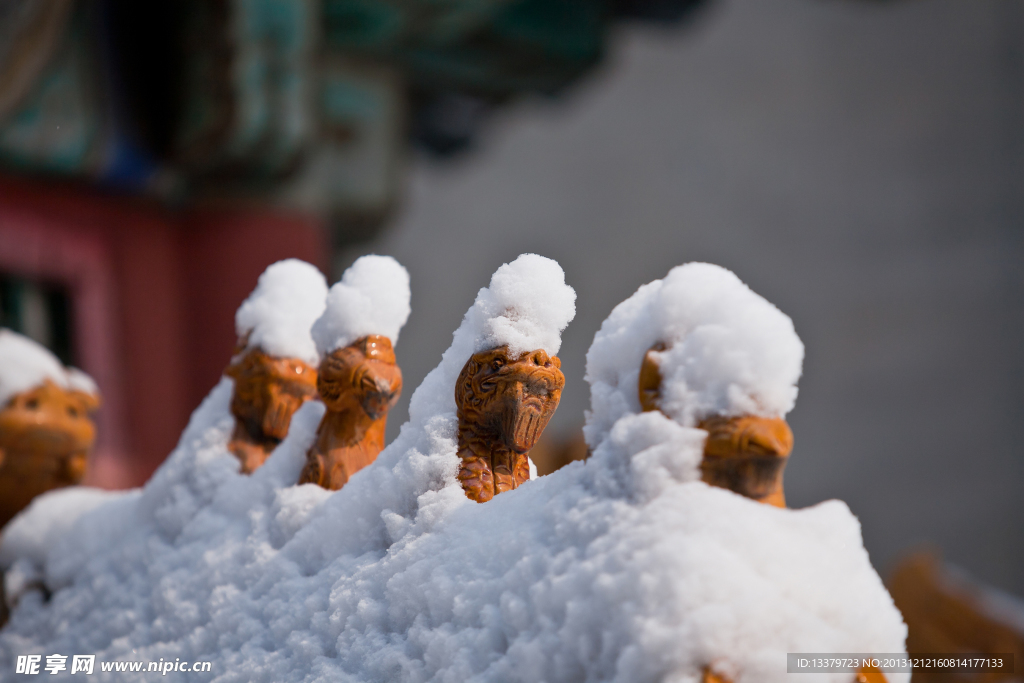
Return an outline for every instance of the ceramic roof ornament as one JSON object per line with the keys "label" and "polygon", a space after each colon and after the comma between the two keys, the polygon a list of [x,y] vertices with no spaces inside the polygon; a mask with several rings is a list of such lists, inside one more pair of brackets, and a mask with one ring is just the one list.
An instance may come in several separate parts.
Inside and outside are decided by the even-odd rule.
{"label": "ceramic roof ornament", "polygon": [[24,336],[7,329],[0,329],[0,529],[42,492],[79,483],[85,475],[88,456],[94,444],[96,431],[92,415],[99,406],[100,398],[95,383],[84,373],[76,369],[66,369],[55,356],[44,347]]}
{"label": "ceramic roof ornament", "polygon": [[458,445],[461,462],[458,478],[470,499],[483,503],[503,492],[515,489],[531,477],[529,451],[534,447],[557,408],[565,381],[560,360],[555,354],[560,344],[558,335],[575,313],[575,292],[565,284],[561,269],[554,262],[535,255],[524,255],[495,271],[489,288],[482,289],[465,322],[486,316],[480,335],[456,382],[455,395],[458,418]]}
{"label": "ceramic roof ornament", "polygon": [[317,384],[319,396],[327,408],[298,483],[314,483],[331,490],[338,490],[347,483],[351,476],[374,461],[384,445],[387,414],[399,399],[402,387],[402,374],[396,362],[394,346],[410,312],[409,273],[394,258],[369,254],[356,260],[329,292],[325,311],[313,326],[312,333],[321,356]]}
{"label": "ceramic roof ornament", "polygon": [[778,507],[785,507],[783,472],[793,445],[793,434],[783,417],[793,406],[804,350],[788,317],[746,287],[730,271],[708,264],[689,264],[674,270],[662,285],[665,313],[673,319],[643,356],[637,382],[637,397],[642,411],[661,410],[686,426],[695,426],[707,432],[700,468],[702,481]]}
{"label": "ceramic roof ornament", "polygon": [[[785,679],[785,669],[773,670],[770,653],[804,651],[904,651],[906,628],[864,551],[858,522],[841,502],[831,501],[803,510],[786,510],[781,476],[794,439],[784,419],[795,403],[804,350],[790,319],[726,269],[709,264],[690,263],[643,287],[616,308],[602,326],[588,354],[587,376],[593,398],[584,433],[594,453],[589,465],[614,469],[628,496],[653,503],[674,495],[673,513],[688,515],[694,523],[666,522],[665,534],[694,557],[676,566],[679,585],[702,586],[703,593],[686,597],[677,613],[682,629],[696,635],[678,672],[703,683]],[[879,670],[830,674],[826,680],[871,683],[887,680]],[[904,680],[907,674],[890,674],[890,680]]]}
{"label": "ceramic roof ornament", "polygon": [[304,403],[316,396],[318,354],[310,332],[312,325],[324,310],[327,286],[324,276],[313,265],[293,258],[270,265],[259,278],[257,286],[236,312],[236,330],[239,340],[235,354],[224,373],[235,381],[231,408],[236,424],[228,448],[240,459],[242,472],[251,473],[257,469],[287,434],[293,414]]}

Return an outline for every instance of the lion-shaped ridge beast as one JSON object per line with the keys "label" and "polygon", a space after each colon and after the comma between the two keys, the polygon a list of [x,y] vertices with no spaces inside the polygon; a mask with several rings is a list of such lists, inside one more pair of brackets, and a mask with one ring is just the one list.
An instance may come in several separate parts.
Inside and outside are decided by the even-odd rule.
{"label": "lion-shaped ridge beast", "polygon": [[499,494],[516,488],[530,478],[528,454],[537,442],[557,408],[565,382],[559,358],[538,349],[511,359],[507,345],[475,354],[467,361],[456,383],[455,395],[458,420],[458,452],[462,462],[458,477],[468,497],[478,502],[485,502]]}

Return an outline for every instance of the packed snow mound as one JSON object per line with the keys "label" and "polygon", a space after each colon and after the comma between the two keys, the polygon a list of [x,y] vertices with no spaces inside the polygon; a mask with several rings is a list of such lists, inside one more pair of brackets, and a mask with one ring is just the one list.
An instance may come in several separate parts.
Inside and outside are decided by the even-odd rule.
{"label": "packed snow mound", "polygon": [[0,546],[0,567],[11,566],[17,559],[27,559],[40,564],[45,561],[46,549],[69,530],[77,518],[122,493],[83,486],[73,486],[47,492],[35,498],[32,503],[9,523],[3,530],[3,542]]}
{"label": "packed snow mound", "polygon": [[312,265],[297,259],[288,259],[270,265],[260,276],[256,287],[236,312],[236,332],[241,339],[248,336],[247,349],[258,348],[271,356],[297,358],[311,365],[317,364],[319,359],[310,331],[313,324],[324,311],[328,284],[322,273]]}
{"label": "packed snow mound", "polygon": [[345,271],[341,280],[331,287],[327,296],[326,309],[313,326],[312,333],[320,355],[324,356],[361,338],[373,334],[387,336],[393,345],[397,344],[399,333],[410,315],[410,279],[407,270],[391,256],[367,255],[359,258]]}
{"label": "packed snow mound", "polygon": [[592,409],[585,432],[589,445],[596,445],[619,416],[640,411],[637,387],[641,363],[646,352],[658,341],[668,348],[657,354],[662,380],[660,410],[686,426],[695,426],[699,420],[710,415],[782,417],[792,409],[797,395],[797,382],[801,374],[804,348],[789,317],[749,288],[732,272],[715,264],[691,263],[673,268],[664,279],[641,286],[636,293],[616,307],[600,328],[588,353],[586,377],[591,386]]}
{"label": "packed snow mound", "polygon": [[57,357],[42,345],[25,336],[5,328],[0,328],[0,407],[4,406],[13,396],[36,387],[48,380],[65,389],[72,389],[98,395],[98,390],[94,381],[81,370],[65,368]]}
{"label": "packed snow mound", "polygon": [[[859,525],[842,502],[829,502],[801,511],[770,508],[692,479],[705,434],[656,412],[622,414],[597,444],[592,456],[481,504],[468,501],[455,477],[458,469],[454,385],[461,368],[479,344],[510,343],[493,321],[511,306],[535,316],[528,323],[556,349],[559,318],[532,307],[529,287],[485,313],[504,284],[492,281],[469,310],[442,360],[413,395],[410,419],[394,442],[336,493],[312,485],[294,486],[324,407],[310,401],[295,414],[289,436],[252,476],[238,476],[238,462],[224,447],[231,431],[230,380],[224,380],[194,415],[177,449],[141,491],[89,509],[59,539],[51,539],[43,561],[14,557],[24,567],[32,566],[54,592],[47,604],[37,592],[24,592],[0,638],[0,671],[18,654],[96,652],[97,661],[211,661],[209,674],[170,672],[167,681],[597,681],[698,683],[701,669],[711,664],[740,683],[786,681],[786,652],[901,652],[906,630],[862,547]],[[850,674],[804,674],[805,680],[850,683]],[[98,671],[96,680],[118,680],[118,673]],[[906,682],[907,675],[889,675],[890,683]]]}

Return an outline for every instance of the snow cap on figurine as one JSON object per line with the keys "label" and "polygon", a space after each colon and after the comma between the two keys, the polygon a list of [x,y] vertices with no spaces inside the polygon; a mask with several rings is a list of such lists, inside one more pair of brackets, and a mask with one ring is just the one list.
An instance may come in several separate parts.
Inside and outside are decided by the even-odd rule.
{"label": "snow cap on figurine", "polygon": [[332,286],[327,296],[326,309],[313,326],[312,333],[321,357],[369,335],[381,335],[387,337],[393,345],[397,345],[399,333],[410,315],[410,279],[407,271],[393,256],[367,255],[359,258],[345,271],[341,280]]}
{"label": "snow cap on figurine", "polygon": [[270,265],[259,278],[255,289],[239,308],[235,316],[237,334],[241,338],[247,338],[247,349],[259,348],[271,356],[297,358],[314,366],[319,359],[310,331],[312,325],[324,310],[327,293],[327,282],[321,272],[312,265],[297,259],[288,259]]}
{"label": "snow cap on figurine", "polygon": [[2,407],[15,395],[34,388],[49,380],[59,387],[99,395],[95,382],[85,373],[76,369],[66,369],[57,357],[42,345],[25,336],[8,329],[0,328],[0,407]]}
{"label": "snow cap on figurine", "polygon": [[97,385],[91,376],[77,368],[71,367],[66,370],[68,386],[69,390],[90,394],[95,396],[99,394],[99,390]]}
{"label": "snow cap on figurine", "polygon": [[637,391],[638,374],[646,352],[657,343],[664,344],[666,350],[655,353],[662,379],[659,410],[687,428],[712,415],[734,416],[746,414],[781,418],[795,405],[804,349],[789,317],[753,291],[728,269],[705,263],[689,263],[672,269],[664,279],[650,282],[616,307],[604,322],[588,352],[586,378],[591,385],[592,405],[584,431],[591,446],[600,442],[620,417],[641,411]]}
{"label": "snow cap on figurine", "polygon": [[510,263],[504,264],[495,271],[488,287],[480,289],[474,302],[456,336],[463,335],[472,336],[473,350],[471,354],[508,344],[510,357],[517,357],[524,353],[542,348],[551,356],[558,354],[561,341],[560,334],[574,317],[576,293],[573,288],[566,284],[563,270],[556,261],[536,254],[523,254]]}

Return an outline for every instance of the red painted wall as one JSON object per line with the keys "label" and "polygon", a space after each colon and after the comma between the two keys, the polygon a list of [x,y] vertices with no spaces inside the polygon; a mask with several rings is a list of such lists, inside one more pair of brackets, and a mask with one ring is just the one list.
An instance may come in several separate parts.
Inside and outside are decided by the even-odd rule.
{"label": "red painted wall", "polygon": [[190,312],[189,325],[192,332],[188,341],[191,384],[188,397],[189,405],[197,405],[219,379],[236,343],[234,312],[255,286],[258,277],[268,265],[276,261],[294,257],[313,263],[326,273],[329,259],[329,247],[320,220],[310,217],[250,208],[196,209],[189,214],[180,236],[184,266],[186,302]]}
{"label": "red painted wall", "polygon": [[152,215],[131,217],[119,213],[108,218],[115,222],[109,236],[115,253],[118,305],[121,314],[119,336],[124,362],[125,393],[127,405],[127,441],[130,446],[132,483],[144,481],[169,452],[187,421],[191,408],[188,402],[189,388],[189,360],[186,344],[190,326],[182,290],[182,259],[178,248],[179,236],[175,224],[161,212],[154,210]]}
{"label": "red painted wall", "polygon": [[[76,252],[90,251],[93,279],[109,286],[89,288],[92,304],[75,320],[76,336],[85,347],[76,351],[82,369],[94,374],[107,401],[100,420],[101,438],[89,477],[90,483],[113,488],[142,484],[174,446],[190,414],[220,376],[235,343],[234,312],[255,285],[257,277],[271,262],[290,257],[302,258],[326,270],[329,254],[325,230],[318,218],[246,207],[201,208],[176,212],[149,201],[107,194],[69,184],[37,182],[0,177],[0,268],[36,275],[47,269],[47,254],[66,244],[73,263]],[[73,274],[75,264],[53,272]],[[74,298],[84,290],[70,282]],[[38,244],[33,253],[24,244]],[[99,318],[107,321],[96,329]]]}

